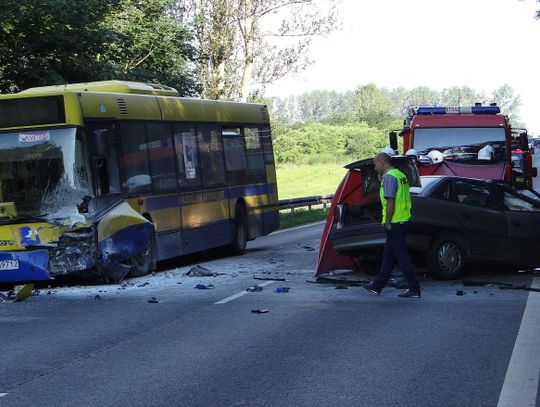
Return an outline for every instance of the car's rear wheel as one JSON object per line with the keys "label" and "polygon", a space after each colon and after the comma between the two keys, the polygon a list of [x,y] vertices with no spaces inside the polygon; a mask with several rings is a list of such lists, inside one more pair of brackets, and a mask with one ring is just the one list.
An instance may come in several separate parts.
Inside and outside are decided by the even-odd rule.
{"label": "car's rear wheel", "polygon": [[429,270],[442,279],[455,279],[461,277],[464,272],[464,265],[466,256],[461,242],[454,238],[443,236],[434,241],[427,254],[426,261]]}

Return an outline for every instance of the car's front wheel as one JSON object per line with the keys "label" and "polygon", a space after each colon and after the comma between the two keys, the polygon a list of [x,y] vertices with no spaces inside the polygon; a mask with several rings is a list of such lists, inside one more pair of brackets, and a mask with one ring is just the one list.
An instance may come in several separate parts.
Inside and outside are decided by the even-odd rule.
{"label": "car's front wheel", "polygon": [[464,266],[466,254],[462,244],[457,239],[443,236],[434,241],[427,254],[426,261],[429,270],[436,274],[439,278],[446,279],[455,279],[461,277],[464,272]]}

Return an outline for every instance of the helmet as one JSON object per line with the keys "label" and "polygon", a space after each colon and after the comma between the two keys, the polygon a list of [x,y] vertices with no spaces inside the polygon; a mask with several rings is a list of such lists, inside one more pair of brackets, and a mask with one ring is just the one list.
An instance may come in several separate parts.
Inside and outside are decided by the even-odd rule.
{"label": "helmet", "polygon": [[478,151],[478,157],[477,155],[478,160],[491,160],[495,151],[493,147],[489,144],[488,144],[482,148]]}
{"label": "helmet", "polygon": [[433,164],[439,163],[443,161],[443,155],[440,151],[436,150],[431,150],[427,155],[431,160]]}
{"label": "helmet", "polygon": [[405,155],[407,156],[411,156],[418,157],[418,154],[415,149],[409,149],[406,153]]}
{"label": "helmet", "polygon": [[395,156],[396,154],[394,150],[390,147],[384,147],[380,152],[380,153],[384,153],[390,156]]}

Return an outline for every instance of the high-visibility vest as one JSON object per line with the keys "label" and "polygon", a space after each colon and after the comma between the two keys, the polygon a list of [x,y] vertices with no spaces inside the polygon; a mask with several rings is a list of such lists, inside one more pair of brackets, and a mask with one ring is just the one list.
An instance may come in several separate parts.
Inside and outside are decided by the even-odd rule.
{"label": "high-visibility vest", "polygon": [[[408,221],[411,217],[411,202],[408,177],[398,169],[391,169],[385,174],[387,175],[395,177],[398,185],[395,197],[395,206],[394,213],[391,220],[391,223],[404,222]],[[381,181],[380,192],[380,198],[382,205],[382,224],[386,223],[386,215],[387,201],[384,196],[384,183]]]}

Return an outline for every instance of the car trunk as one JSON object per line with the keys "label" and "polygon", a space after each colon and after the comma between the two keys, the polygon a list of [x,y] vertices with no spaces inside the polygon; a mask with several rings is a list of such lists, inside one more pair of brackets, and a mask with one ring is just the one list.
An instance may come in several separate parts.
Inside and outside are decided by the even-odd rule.
{"label": "car trunk", "polygon": [[[352,172],[361,172],[361,180],[356,187],[355,193],[350,194],[337,204],[334,224],[331,229],[329,235],[336,253],[352,255],[356,257],[365,257],[365,249],[371,252],[373,248],[385,246],[385,232],[381,223],[382,217],[382,207],[379,197],[380,179],[374,168],[372,160],[362,160],[350,164],[345,167]],[[392,157],[392,165],[404,173],[407,177],[412,188],[421,186],[418,172],[412,157]]]}

